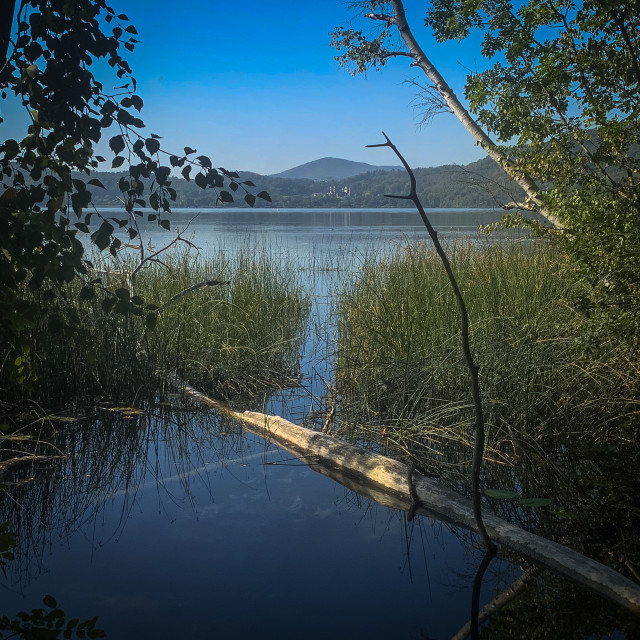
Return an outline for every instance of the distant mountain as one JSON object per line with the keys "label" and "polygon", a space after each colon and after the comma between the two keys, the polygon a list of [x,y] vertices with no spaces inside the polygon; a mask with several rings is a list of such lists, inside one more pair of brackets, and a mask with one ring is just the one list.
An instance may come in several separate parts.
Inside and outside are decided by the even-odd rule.
{"label": "distant mountain", "polygon": [[402,166],[378,166],[337,158],[327,157],[300,165],[279,173],[273,174],[268,177],[281,178],[322,180],[341,179],[372,172],[401,170]]}
{"label": "distant mountain", "polygon": [[[367,172],[343,178],[327,179],[321,182],[317,179],[265,176],[250,172],[240,171],[240,181],[251,180],[257,187],[250,189],[255,193],[264,190],[270,194],[273,203],[257,201],[259,207],[287,208],[308,207],[350,208],[369,207],[391,207],[404,206],[397,200],[386,198],[385,194],[406,194],[409,189],[409,178],[405,171],[388,170],[394,169],[353,162],[349,164],[367,167]],[[489,157],[464,166],[454,165],[414,169],[419,197],[425,207],[447,208],[454,207],[499,207],[508,202],[522,200],[524,194],[518,185],[510,180],[502,168]],[[176,191],[177,199],[173,207],[216,207],[216,190],[202,189],[193,180],[187,181],[181,177],[172,177],[170,186]],[[128,180],[127,172],[94,172],[91,176],[100,180],[105,189],[92,189],[92,202],[97,206],[119,206],[118,181],[122,178]],[[234,202],[229,206],[245,206],[242,188],[234,193]],[[86,179],[78,174],[73,177]]]}

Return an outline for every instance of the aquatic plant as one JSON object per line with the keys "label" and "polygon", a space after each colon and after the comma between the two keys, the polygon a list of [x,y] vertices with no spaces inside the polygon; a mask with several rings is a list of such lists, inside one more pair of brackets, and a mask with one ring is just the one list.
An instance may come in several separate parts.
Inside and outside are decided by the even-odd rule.
{"label": "aquatic plant", "polygon": [[[161,387],[163,371],[173,369],[202,386],[226,397],[289,384],[296,378],[302,329],[307,311],[306,298],[291,266],[276,260],[256,248],[239,251],[229,258],[222,252],[204,257],[187,248],[149,260],[139,269],[141,261],[128,251],[119,252],[117,259],[94,257],[91,279],[99,281],[92,290],[74,291],[82,286],[75,281],[59,290],[37,290],[32,293],[42,309],[33,326],[26,329],[31,347],[29,354],[29,378],[23,385],[9,385],[8,375],[13,375],[14,368],[0,366],[0,388],[6,388],[5,400],[37,401],[47,406],[58,406],[80,397],[97,396],[130,401],[154,397]],[[128,300],[132,291],[149,303],[144,314],[153,313],[155,320],[123,310],[113,313],[120,303],[119,292]]]}
{"label": "aquatic plant", "polygon": [[[479,245],[460,243],[447,247],[472,318],[471,335],[486,406],[490,455],[504,459],[515,455],[518,441],[548,442],[560,437],[605,440],[612,431],[628,428],[637,417],[639,382],[632,348],[613,338],[596,349],[586,349],[580,339],[580,317],[570,306],[577,276],[571,264],[548,243]],[[337,384],[342,396],[340,423],[344,432],[354,428],[362,439],[395,444],[404,451],[417,447],[439,454],[444,443],[454,441],[463,444],[459,459],[468,455],[470,400],[466,372],[458,344],[459,327],[454,302],[440,264],[427,246],[403,247],[388,259],[368,262],[358,280],[346,287],[339,301],[338,330]]]}

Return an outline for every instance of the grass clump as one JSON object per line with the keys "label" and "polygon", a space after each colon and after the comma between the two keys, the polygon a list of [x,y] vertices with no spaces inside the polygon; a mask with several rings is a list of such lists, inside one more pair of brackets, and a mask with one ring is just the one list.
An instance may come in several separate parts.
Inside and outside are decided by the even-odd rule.
{"label": "grass clump", "polygon": [[[148,329],[143,316],[115,313],[102,304],[109,294],[97,287],[94,298],[83,299],[78,281],[50,293],[40,290],[32,294],[39,297],[41,313],[25,331],[31,348],[26,357],[29,376],[23,384],[17,385],[9,379],[13,367],[7,366],[11,345],[5,345],[4,365],[0,370],[0,388],[4,388],[6,403],[35,402],[51,407],[67,404],[74,399],[92,396],[131,402],[156,397],[166,371],[177,371],[184,379],[208,392],[227,398],[249,395],[257,391],[290,384],[297,375],[299,354],[308,304],[293,268],[268,256],[263,250],[240,250],[229,259],[222,253],[202,257],[187,250],[148,262],[131,278],[140,261],[122,251],[115,260],[95,261],[90,277],[100,279],[105,290],[129,289],[133,281],[136,295],[159,307],[155,329]],[[177,294],[200,282],[213,280],[227,282],[213,286],[203,286],[176,298]]]}
{"label": "grass clump", "polygon": [[[577,277],[569,261],[547,244],[478,246],[470,243],[449,245],[448,253],[470,313],[472,349],[479,365],[488,430],[489,455],[505,457],[516,453],[519,440],[558,443],[570,438],[606,439],[613,429],[625,429],[638,419],[638,374],[632,350],[613,339],[594,350],[585,349],[581,341],[580,319],[569,303],[576,288]],[[337,384],[342,397],[341,424],[345,430],[358,429],[357,438],[389,444],[406,452],[422,449],[444,461],[466,461],[469,456],[471,408],[469,380],[460,345],[460,322],[454,297],[436,254],[423,245],[398,250],[391,258],[367,263],[360,278],[344,291],[339,302]]]}

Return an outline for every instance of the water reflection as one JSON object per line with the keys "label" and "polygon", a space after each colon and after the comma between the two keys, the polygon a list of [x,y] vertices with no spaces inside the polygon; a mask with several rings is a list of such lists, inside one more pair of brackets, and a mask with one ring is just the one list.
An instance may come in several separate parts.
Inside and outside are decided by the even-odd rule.
{"label": "water reflection", "polygon": [[[31,482],[16,487],[0,502],[0,519],[19,535],[15,560],[7,564],[2,606],[5,614],[40,605],[42,593],[54,593],[66,610],[87,618],[99,613],[101,626],[114,638],[236,637],[313,638],[450,638],[469,621],[473,580],[484,554],[473,534],[421,517],[409,523],[401,510],[409,506],[390,502],[369,487],[350,484],[348,478],[337,478],[347,489],[322,475],[312,459],[303,464],[280,449],[242,431],[237,424],[200,412],[173,396],[170,410],[151,407],[142,414],[103,410],[83,422],[61,428],[49,439],[69,457],[40,467]],[[506,519],[577,548],[619,567],[637,566],[638,546],[635,537],[621,539],[620,531],[638,531],[637,486],[622,473],[609,485],[611,461],[604,450],[596,460],[583,441],[563,450],[547,449],[544,466],[539,455],[528,453],[516,478],[513,467],[498,463],[487,468],[486,486],[518,486],[525,495],[553,496],[566,515],[523,507],[512,501],[487,501],[487,506]],[[312,247],[318,262],[304,267],[309,286],[317,293],[303,365],[304,385],[258,401],[255,407],[318,425],[326,414],[327,383],[332,382],[332,329],[325,312],[345,270],[359,267],[353,251],[364,257],[375,236],[383,235],[386,246],[411,232],[382,224],[354,234],[352,217],[338,234],[342,218],[334,216],[330,235],[320,212],[291,225],[300,232],[283,240],[292,251],[308,257]],[[519,594],[480,628],[480,637],[507,638],[604,637],[640,637],[637,619],[551,574],[541,573],[518,590]],[[504,551],[490,566],[477,600],[479,609],[522,575],[521,559]],[[468,490],[465,466],[469,451],[462,443],[439,442],[441,480],[464,495]],[[249,224],[229,215],[227,227],[197,230],[204,245],[216,235],[219,243],[247,242],[233,225]],[[273,228],[257,225],[248,231],[273,238]],[[621,470],[639,463],[630,447]],[[388,448],[400,459],[407,451]],[[424,234],[416,218],[416,236]]]}
{"label": "water reflection", "polygon": [[[189,628],[189,638],[210,638],[212,619],[226,637],[298,637],[302,627],[306,637],[418,637],[418,632],[445,639],[468,618],[469,583],[459,577],[471,575],[475,552],[456,531],[422,518],[408,524],[403,513],[379,506],[370,499],[334,483],[280,449],[215,416],[185,410],[124,417],[117,412],[59,430],[52,442],[72,454],[39,470],[31,482],[17,486],[0,507],[0,519],[18,534],[15,560],[7,564],[3,614],[39,606],[42,593],[53,593],[64,609],[82,617],[96,615],[110,638],[179,637]],[[501,576],[484,589],[484,597],[513,578]]]}

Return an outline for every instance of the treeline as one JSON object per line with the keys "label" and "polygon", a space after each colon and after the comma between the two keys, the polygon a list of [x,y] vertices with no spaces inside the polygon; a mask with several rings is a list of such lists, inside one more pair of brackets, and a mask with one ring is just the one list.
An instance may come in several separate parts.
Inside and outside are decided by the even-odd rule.
{"label": "treeline", "polygon": [[[407,194],[409,186],[408,177],[404,171],[380,171],[338,180],[289,179],[264,176],[249,172],[240,172],[241,179],[253,181],[260,190],[266,190],[271,196],[272,204],[266,203],[260,206],[288,208],[306,208],[329,207],[333,208],[394,207],[401,206],[400,201],[385,197],[385,194]],[[419,168],[415,170],[418,186],[418,192],[424,206],[430,208],[478,208],[499,207],[509,202],[522,199],[522,192],[493,160],[486,158],[465,166],[449,165],[432,168]],[[174,207],[216,207],[216,196],[213,190],[199,188],[194,182],[175,177],[171,185],[176,191],[177,197]],[[98,206],[118,206],[120,193],[118,189],[118,181],[127,174],[123,172],[96,172],[91,176],[101,181],[105,189],[92,189],[94,204]],[[247,206],[238,190],[239,195],[231,206]]]}

